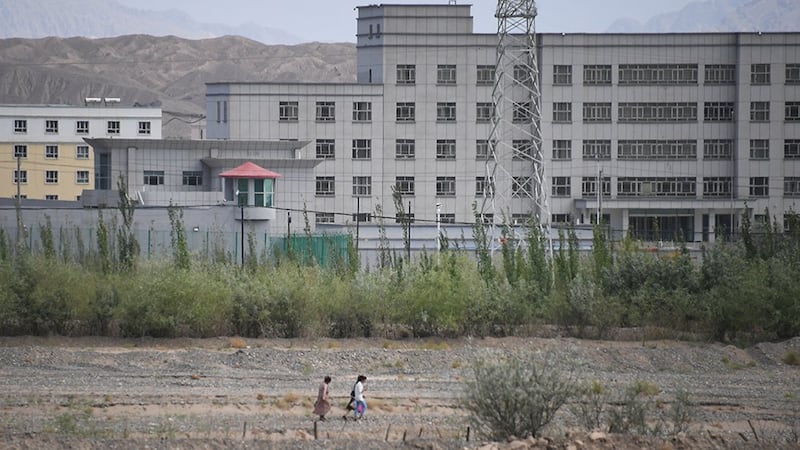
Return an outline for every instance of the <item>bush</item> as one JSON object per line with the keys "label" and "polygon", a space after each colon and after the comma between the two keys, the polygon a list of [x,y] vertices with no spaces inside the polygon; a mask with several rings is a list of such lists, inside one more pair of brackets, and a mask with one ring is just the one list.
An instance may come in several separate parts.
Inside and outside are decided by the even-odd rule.
{"label": "bush", "polygon": [[577,384],[572,374],[560,370],[553,365],[554,357],[546,355],[537,362],[532,356],[521,359],[510,359],[500,363],[490,364],[480,361],[473,365],[474,369],[472,379],[467,381],[463,401],[464,408],[471,413],[471,420],[475,427],[492,439],[503,440],[513,437],[524,438],[530,436],[539,437],[542,429],[551,422],[560,408],[578,392]]}

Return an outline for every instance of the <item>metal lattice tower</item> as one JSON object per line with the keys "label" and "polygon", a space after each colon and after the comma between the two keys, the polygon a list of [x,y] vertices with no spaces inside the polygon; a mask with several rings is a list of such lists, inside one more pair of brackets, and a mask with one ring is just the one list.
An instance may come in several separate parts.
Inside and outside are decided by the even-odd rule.
{"label": "metal lattice tower", "polygon": [[503,217],[509,221],[508,213],[515,202],[522,202],[539,221],[544,238],[551,240],[550,229],[551,219],[544,184],[544,160],[542,150],[541,115],[541,98],[535,27],[536,8],[534,0],[498,0],[496,14],[498,29],[498,37],[493,94],[494,111],[489,142],[490,156],[486,164],[486,186],[480,214],[492,214],[493,219],[490,233],[493,250],[500,247],[499,230]]}

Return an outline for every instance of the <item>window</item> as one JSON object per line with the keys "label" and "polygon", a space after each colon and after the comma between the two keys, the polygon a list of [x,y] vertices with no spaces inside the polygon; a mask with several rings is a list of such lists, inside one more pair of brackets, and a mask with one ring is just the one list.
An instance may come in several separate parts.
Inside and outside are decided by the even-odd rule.
{"label": "window", "polygon": [[411,102],[401,102],[396,104],[396,121],[401,122],[413,122],[415,119],[415,103]]}
{"label": "window", "polygon": [[447,84],[449,85],[456,84],[456,65],[437,65],[437,84]]}
{"label": "window", "polygon": [[750,121],[753,122],[769,121],[770,117],[769,112],[769,102],[750,102]]}
{"label": "window", "polygon": [[456,140],[437,140],[436,145],[436,159],[442,160],[443,159],[452,160],[456,159]]}
{"label": "window", "polygon": [[696,159],[697,149],[696,141],[690,140],[620,140],[618,143],[618,159],[623,160],[656,160],[661,159],[684,160],[691,160]]}
{"label": "window", "polygon": [[494,214],[490,213],[480,213],[475,216],[476,223],[482,223],[486,225],[488,225],[493,224],[494,220]]}
{"label": "window", "polygon": [[48,194],[46,195],[45,196],[45,200],[56,201],[60,198],[59,197],[57,194]]}
{"label": "window", "polygon": [[555,213],[551,215],[551,222],[555,224],[569,224],[572,222],[571,215],[568,213]]}
{"label": "window", "polygon": [[144,178],[143,185],[164,185],[164,170],[144,170]]}
{"label": "window", "polygon": [[371,139],[352,139],[352,159],[371,159]]}
{"label": "window", "polygon": [[800,139],[788,139],[784,141],[784,159],[800,159]]}
{"label": "window", "polygon": [[151,135],[151,123],[148,121],[140,121],[138,124],[138,134],[141,135]]}
{"label": "window", "polygon": [[45,148],[45,158],[48,159],[58,159],[59,153],[59,147],[56,145],[46,145]]}
{"label": "window", "polygon": [[584,85],[612,85],[612,65],[585,65],[583,73],[583,79]]}
{"label": "window", "polygon": [[552,177],[552,197],[569,197],[571,194],[571,182],[570,177]]}
{"label": "window", "polygon": [[77,145],[76,148],[76,159],[80,159],[82,160],[89,159],[89,146],[85,145]]}
{"label": "window", "polygon": [[316,214],[315,212],[315,223],[320,224],[335,223],[334,214],[332,213],[321,212],[317,212]]}
{"label": "window", "polygon": [[800,64],[786,64],[785,73],[785,83],[793,85],[796,84],[800,84]]}
{"label": "window", "polygon": [[443,224],[455,224],[455,214],[453,213],[440,213],[439,216],[439,222]]}
{"label": "window", "polygon": [[476,121],[480,123],[490,122],[492,118],[494,109],[492,103],[485,103],[479,102],[476,106]]}
{"label": "window", "polygon": [[323,122],[331,122],[335,121],[335,102],[316,102],[316,121]]}
{"label": "window", "polygon": [[769,159],[769,140],[765,139],[750,139],[750,159],[760,160],[764,160]]}
{"label": "window", "polygon": [[316,139],[316,159],[335,159],[335,141],[332,139]]}
{"label": "window", "polygon": [[476,160],[486,160],[490,159],[491,151],[490,146],[488,140],[476,140]]}
{"label": "window", "polygon": [[79,170],[77,171],[76,172],[76,184],[89,184],[90,180],[89,170]]}
{"label": "window", "polygon": [[352,214],[352,220],[355,222],[371,222],[372,217],[370,213],[355,213],[357,214]]}
{"label": "window", "polygon": [[703,177],[703,197],[730,197],[731,195],[732,177]]}
{"label": "window", "polygon": [[571,160],[571,140],[553,140],[552,160]]}
{"label": "window", "polygon": [[120,133],[120,122],[118,121],[108,121],[107,124],[107,133],[113,135],[121,134]]}
{"label": "window", "polygon": [[632,64],[632,65],[619,65],[619,79],[618,83],[621,85],[665,85],[688,84],[697,84],[698,80],[698,66],[695,64]]}
{"label": "window", "polygon": [[725,139],[711,139],[709,140],[705,140],[703,144],[703,158],[709,160],[732,160],[732,155],[733,141]]}
{"label": "window", "polygon": [[731,102],[704,102],[704,121],[732,121],[734,118],[734,104]]}
{"label": "window", "polygon": [[522,65],[515,65],[513,69],[513,79],[518,83],[525,86],[530,86],[532,78],[531,75],[532,70],[530,67]]}
{"label": "window", "polygon": [[371,102],[353,102],[353,121],[362,122],[368,122],[372,120],[372,106]]}
{"label": "window", "polygon": [[316,176],[316,196],[335,196],[335,176]]}
{"label": "window", "polygon": [[495,75],[495,65],[477,65],[477,85],[487,86],[487,85],[491,86],[494,85]]}
{"label": "window", "polygon": [[618,106],[618,121],[622,123],[629,122],[685,122],[697,120],[697,103],[620,103]]}
{"label": "window", "polygon": [[784,197],[800,197],[800,177],[784,177]]}
{"label": "window", "polygon": [[796,121],[800,120],[800,102],[785,102],[785,121]]}
{"label": "window", "polygon": [[412,85],[415,84],[416,76],[415,77],[416,72],[415,65],[397,65],[397,84],[408,84]]}
{"label": "window", "polygon": [[621,177],[617,181],[617,195],[620,197],[692,197],[696,196],[696,179],[692,177]]}
{"label": "window", "polygon": [[553,65],[553,85],[572,85],[572,65]]}
{"label": "window", "polygon": [[280,101],[279,104],[279,121],[290,121],[294,122],[298,121],[299,115],[299,111],[298,102],[294,101]]}
{"label": "window", "polygon": [[582,145],[582,158],[585,160],[590,159],[611,160],[611,140],[585,140]]}
{"label": "window", "polygon": [[513,177],[512,182],[512,197],[520,198],[521,197],[531,197],[533,192],[533,187],[532,181],[530,177]]}
{"label": "window", "polygon": [[412,176],[398,176],[396,178],[395,187],[397,192],[403,195],[415,195],[415,178]]}
{"label": "window", "polygon": [[[597,194],[597,187],[598,177],[582,177],[581,195],[585,198],[596,198]],[[610,197],[611,193],[611,177],[603,177],[601,182],[602,186],[602,196],[606,197]]]}
{"label": "window", "polygon": [[572,112],[571,103],[561,102],[554,102],[553,105],[553,122],[560,123],[570,123],[572,120]]}
{"label": "window", "polygon": [[583,122],[611,122],[611,103],[583,103]]}
{"label": "window", "polygon": [[21,144],[16,144],[18,145],[14,145],[14,158],[17,159],[27,158],[27,145]]}
{"label": "window", "polygon": [[522,103],[513,102],[513,112],[512,121],[515,123],[530,123],[532,118],[533,112],[532,107],[530,102],[526,102]]}
{"label": "window", "polygon": [[755,85],[770,84],[770,64],[751,64],[751,84]]}
{"label": "window", "polygon": [[441,102],[437,104],[437,122],[452,122],[456,120],[456,103],[449,102],[445,103]]}
{"label": "window", "polygon": [[511,224],[514,225],[526,225],[532,223],[536,222],[530,222],[534,219],[531,214],[519,213],[512,213]]}
{"label": "window", "polygon": [[456,196],[455,181],[455,177],[442,176],[438,176],[436,179],[436,196]]}
{"label": "window", "polygon": [[58,171],[54,170],[46,170],[45,173],[45,183],[48,184],[54,184],[58,183]]}
{"label": "window", "polygon": [[353,186],[352,190],[353,196],[369,196],[372,194],[371,187],[371,176],[353,176]]}
{"label": "window", "polygon": [[750,177],[749,190],[749,195],[752,197],[767,197],[769,193],[769,177]]}
{"label": "window", "polygon": [[27,133],[27,120],[21,119],[18,119],[14,120],[14,133]]}
{"label": "window", "polygon": [[705,70],[704,83],[708,85],[729,84],[735,84],[736,78],[736,70],[735,65],[719,65],[706,65]]}
{"label": "window", "polygon": [[494,189],[491,183],[490,184],[489,178],[484,176],[480,176],[475,178],[475,197],[485,197],[492,198]]}
{"label": "window", "polygon": [[45,123],[45,133],[53,134],[58,133],[58,121],[56,120],[46,120]]}
{"label": "window", "polygon": [[13,181],[14,184],[23,183],[21,184],[27,183],[27,170],[22,170],[20,171],[14,170]]}
{"label": "window", "polygon": [[76,134],[89,134],[89,121],[84,120],[80,120],[76,122]]}
{"label": "window", "polygon": [[406,212],[401,212],[401,213],[395,215],[395,223],[414,223],[415,219],[415,214],[409,214]]}
{"label": "window", "polygon": [[512,140],[512,144],[513,154],[512,159],[517,160],[530,160],[533,156],[533,144],[531,140]]}
{"label": "window", "polygon": [[396,156],[397,159],[415,159],[415,139],[397,139],[395,144]]}
{"label": "window", "polygon": [[182,171],[182,185],[187,186],[203,186],[203,180],[202,171]]}

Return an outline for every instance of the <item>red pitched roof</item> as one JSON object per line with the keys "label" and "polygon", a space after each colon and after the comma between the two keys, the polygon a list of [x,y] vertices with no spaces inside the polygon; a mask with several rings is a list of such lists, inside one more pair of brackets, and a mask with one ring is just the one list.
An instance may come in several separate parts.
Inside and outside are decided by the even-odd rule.
{"label": "red pitched roof", "polygon": [[228,178],[237,178],[260,179],[270,178],[273,179],[281,177],[282,175],[263,168],[249,161],[233,169],[221,173],[219,177]]}

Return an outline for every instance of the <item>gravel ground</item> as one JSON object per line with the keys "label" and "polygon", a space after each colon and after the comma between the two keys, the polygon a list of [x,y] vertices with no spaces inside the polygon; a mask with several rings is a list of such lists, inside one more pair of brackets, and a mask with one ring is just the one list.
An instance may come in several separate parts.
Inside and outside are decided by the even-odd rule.
{"label": "gravel ground", "polygon": [[[237,448],[427,448],[436,449],[487,448],[800,448],[800,367],[783,364],[782,359],[790,350],[800,355],[800,337],[780,343],[761,343],[745,350],[720,344],[670,341],[599,341],[564,338],[539,338],[467,339],[448,341],[400,340],[246,340],[246,348],[237,348],[235,340],[224,338],[197,340],[120,340],[93,338],[23,338],[0,338],[0,448],[173,448],[196,449]],[[511,355],[544,355],[585,381],[598,380],[605,386],[620,390],[638,380],[657,385],[667,403],[677,390],[685,390],[698,406],[689,431],[676,437],[643,437],[596,434],[575,430],[568,414],[562,415],[546,433],[548,440],[493,444],[484,442],[469,428],[465,412],[457,406],[466,379],[476,359],[496,359]],[[343,406],[357,374],[367,374],[368,419],[358,422],[342,420]],[[334,407],[326,422],[315,422],[311,412],[317,387],[324,375],[331,375]]]}

